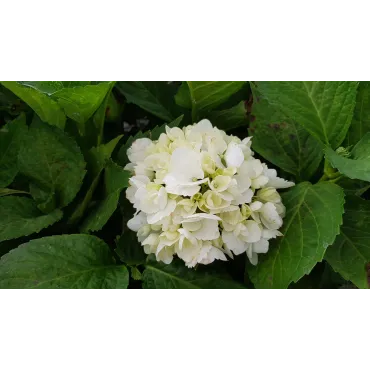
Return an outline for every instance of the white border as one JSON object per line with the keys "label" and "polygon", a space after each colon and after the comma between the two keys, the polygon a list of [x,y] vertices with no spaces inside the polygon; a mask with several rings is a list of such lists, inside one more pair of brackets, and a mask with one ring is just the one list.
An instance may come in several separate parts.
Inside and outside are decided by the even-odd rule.
{"label": "white border", "polygon": [[130,368],[141,369],[241,369],[245,368],[297,370],[328,369],[344,370],[365,368],[368,361],[368,318],[369,296],[366,291],[354,290],[243,290],[188,291],[184,290],[136,290],[98,291],[48,290],[40,291],[24,290],[20,291],[1,291],[1,301],[0,312],[2,320],[0,341],[2,369],[11,370],[31,369],[44,370],[65,370]]}
{"label": "white border", "polygon": [[3,1],[0,5],[1,20],[0,25],[1,43],[0,76],[3,80],[165,80],[363,80],[370,79],[368,49],[368,16],[369,2],[365,0],[259,0],[230,0],[226,1],[190,0],[137,0],[133,1],[113,0],[65,0],[61,1],[35,0],[31,1],[19,0],[15,2]]}
{"label": "white border", "polygon": [[[38,0],[18,2],[4,1],[0,3],[0,32],[1,36],[0,75],[1,80],[254,80],[369,80],[368,40],[368,1],[353,0],[267,1],[144,0],[126,1]],[[0,333],[1,367],[6,370],[21,369],[54,370],[131,368],[188,369],[276,369],[361,369],[368,365],[368,335],[367,331],[369,300],[368,292],[355,290],[319,291],[114,291],[0,291],[1,329]]]}

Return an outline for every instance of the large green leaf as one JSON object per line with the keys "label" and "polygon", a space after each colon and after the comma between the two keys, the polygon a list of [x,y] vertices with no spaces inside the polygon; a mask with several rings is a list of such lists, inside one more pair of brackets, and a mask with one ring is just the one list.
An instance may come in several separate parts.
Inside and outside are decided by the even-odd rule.
{"label": "large green leaf", "polygon": [[244,101],[242,101],[235,106],[231,108],[218,111],[212,111],[205,114],[205,118],[207,118],[211,121],[213,125],[218,127],[219,129],[227,131],[247,124],[247,114]]}
{"label": "large green leaf", "polygon": [[90,85],[90,82],[84,81],[83,82],[77,81],[19,81],[19,84],[33,88],[38,91],[48,95],[50,95],[64,88],[67,88],[79,86],[83,86]]}
{"label": "large green leaf", "polygon": [[157,262],[151,257],[149,256],[143,276],[143,288],[150,289],[197,289],[201,288],[206,289],[238,289],[243,288],[243,286],[226,275],[216,274],[213,272],[202,271],[197,271],[187,268],[181,260],[175,260],[168,265],[161,262]]}
{"label": "large green leaf", "polygon": [[277,105],[282,112],[305,128],[310,133],[324,144],[329,145],[335,149],[342,143],[346,135],[351,122],[356,99],[357,82],[300,82],[296,81],[292,82],[287,81],[285,82],[258,82],[257,85],[259,90],[267,99],[272,104]]}
{"label": "large green leaf", "polygon": [[309,273],[316,264],[322,260],[327,247],[332,244],[339,233],[342,220],[344,197],[342,189],[335,184],[322,182],[315,185],[305,182],[296,186],[282,195],[283,202],[287,209],[287,212],[282,230],[284,236],[276,239],[270,243],[270,249],[266,255],[262,256],[257,266],[247,265],[249,276],[257,288],[287,288],[291,282],[297,282],[300,278]]}
{"label": "large green leaf", "polygon": [[352,179],[357,179],[366,181],[370,181],[370,132],[365,134],[362,138],[353,149],[351,153],[351,158],[346,157],[339,154],[333,150],[329,146],[325,150],[325,154],[326,158],[334,168],[338,169],[339,172]]}
{"label": "large green leaf", "polygon": [[60,288],[64,289],[75,288],[85,289],[110,288],[127,288],[129,277],[126,267],[116,265],[108,246],[101,240],[96,237],[87,235],[62,235],[37,239],[21,245],[2,257],[0,261],[0,288]]}
{"label": "large green leaf", "polygon": [[347,177],[343,176],[335,180],[336,184],[342,187],[346,195],[359,196],[360,196],[367,191],[370,187],[370,183],[365,181],[350,179]]}
{"label": "large green leaf", "polygon": [[175,104],[174,97],[177,88],[165,82],[118,82],[116,86],[119,91],[126,97],[128,103],[132,103],[138,105],[143,109],[160,118],[167,122],[170,122],[178,115],[179,111]]}
{"label": "large green leaf", "polygon": [[253,137],[252,144],[252,148],[263,157],[275,165],[292,174],[299,180],[309,180],[318,168],[323,157],[323,145],[313,137],[302,127],[288,118],[275,106],[270,105],[267,100],[260,97],[256,89],[252,110],[255,120],[250,125],[249,133]]}
{"label": "large green leaf", "polygon": [[329,262],[333,269],[342,275],[346,280],[350,280],[360,288],[368,288],[366,269],[366,265],[370,262],[370,233],[369,229],[370,221],[370,202],[357,197],[347,197],[345,207],[345,212],[343,220],[343,224],[340,235],[336,239],[334,244],[328,248],[325,255],[325,259]]}
{"label": "large green leaf", "polygon": [[54,198],[56,207],[63,207],[69,204],[73,200],[80,188],[85,174],[85,164],[84,159],[79,148],[73,139],[66,135],[62,130],[37,120],[31,124],[26,140],[19,153],[19,170],[30,179],[32,187],[30,187],[31,193],[37,199],[39,203],[48,202],[50,198]]}
{"label": "large green leaf", "polygon": [[26,103],[35,111],[42,121],[49,123],[51,125],[56,126],[63,129],[65,125],[66,117],[63,111],[57,102],[53,101],[50,97],[32,87],[22,85],[21,83],[15,82],[1,82],[4,86],[10,90],[21,99]]}
{"label": "large green leaf", "polygon": [[357,93],[356,102],[352,123],[349,128],[345,142],[345,145],[348,146],[354,145],[361,140],[365,133],[370,132],[370,82],[360,82]]}
{"label": "large green leaf", "polygon": [[18,172],[18,155],[21,145],[27,134],[26,118],[24,114],[20,114],[16,119],[2,127],[0,130],[0,188],[5,187],[11,184]]}
{"label": "large green leaf", "polygon": [[87,156],[87,165],[88,169],[87,178],[85,182],[87,181],[89,185],[84,197],[80,203],[76,206],[74,211],[69,220],[70,224],[77,223],[81,219],[91,201],[96,188],[99,182],[101,174],[108,163],[115,148],[118,143],[122,137],[121,135],[115,138],[108,143],[99,145],[98,147],[92,147]]}
{"label": "large green leaf", "polygon": [[9,196],[0,197],[0,241],[7,240],[29,235],[34,233],[38,233],[41,229],[45,228],[56,222],[62,218],[62,211],[58,210],[58,209],[47,215],[43,214],[37,207],[33,200],[25,197]]}
{"label": "large green leaf", "polygon": [[246,82],[240,81],[224,81],[220,82],[214,81],[203,82],[199,81],[187,81],[189,88],[192,105],[193,115],[193,119],[197,119],[201,112],[206,112],[211,110],[227,100],[229,97],[241,89]]}
{"label": "large green leaf", "polygon": [[83,135],[85,131],[84,123],[91,117],[101,104],[109,91],[113,88],[114,82],[105,82],[92,85],[88,82],[79,82],[41,81],[35,82],[27,81],[25,82],[3,82],[3,85],[9,89],[27,103],[39,116],[41,120],[57,127],[64,128],[66,115],[78,123],[80,132]]}
{"label": "large green leaf", "polygon": [[59,90],[51,95],[52,98],[57,101],[59,105],[63,108],[67,116],[80,124],[80,128],[89,119],[102,103],[107,94],[111,89],[114,83],[112,82],[104,82],[96,85],[92,85],[69,87]]}
{"label": "large green leaf", "polygon": [[130,177],[130,173],[113,162],[112,162],[105,168],[105,198],[91,211],[81,227],[81,231],[85,233],[92,231],[97,231],[103,228],[117,208],[121,191],[128,186],[128,181]]}

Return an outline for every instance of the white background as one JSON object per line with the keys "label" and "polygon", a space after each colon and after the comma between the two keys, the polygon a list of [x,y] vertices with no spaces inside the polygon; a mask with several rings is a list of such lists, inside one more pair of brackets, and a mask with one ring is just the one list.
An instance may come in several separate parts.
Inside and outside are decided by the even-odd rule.
{"label": "white background", "polygon": [[[4,1],[0,2],[0,80],[166,80],[370,80],[368,1],[302,1],[233,1],[176,0],[64,1]],[[0,291],[0,365],[3,370],[24,369],[50,370],[137,369],[281,369],[287,370],[324,369],[366,369],[369,362],[369,294],[366,290],[312,290],[167,291],[51,291]]]}
{"label": "white background", "polygon": [[0,336],[1,368],[6,370],[21,369],[49,370],[116,369],[167,369],[171,370],[206,369],[282,369],[287,370],[346,369],[366,369],[369,359],[368,331],[369,299],[367,290],[333,290],[206,290],[156,290],[74,291],[70,290],[20,291],[1,291],[1,331]]}

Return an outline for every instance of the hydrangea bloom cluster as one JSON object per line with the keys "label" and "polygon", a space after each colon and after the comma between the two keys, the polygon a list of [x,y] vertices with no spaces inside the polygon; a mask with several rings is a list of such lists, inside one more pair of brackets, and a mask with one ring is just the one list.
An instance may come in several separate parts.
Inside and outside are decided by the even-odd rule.
{"label": "hydrangea bloom cluster", "polygon": [[127,151],[130,162],[126,167],[132,173],[126,195],[136,210],[135,216],[128,222],[128,227],[136,233],[147,254],[154,253],[158,261],[162,261],[167,264],[171,263],[175,254],[184,261],[188,267],[211,263],[215,260],[226,260],[226,254],[230,257],[246,252],[251,263],[255,265],[258,261],[258,254],[268,252],[269,240],[282,235],[279,231],[283,223],[285,208],[276,189],[291,187],[293,183],[278,177],[276,171],[254,157],[251,148],[251,136],[241,140],[235,136],[231,136],[213,126],[209,120],[203,120],[198,123],[182,128],[166,128],[166,134],[161,134],[158,140],[154,141],[147,138],[137,139]]}

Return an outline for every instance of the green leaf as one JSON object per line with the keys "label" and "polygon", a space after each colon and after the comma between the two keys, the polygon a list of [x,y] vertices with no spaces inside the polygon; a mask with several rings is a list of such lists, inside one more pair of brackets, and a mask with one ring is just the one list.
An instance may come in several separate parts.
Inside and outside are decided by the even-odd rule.
{"label": "green leaf", "polygon": [[247,124],[247,114],[244,101],[242,101],[235,106],[231,108],[219,111],[212,111],[205,115],[205,118],[207,118],[211,121],[213,125],[217,126],[219,129],[227,131],[228,130],[234,129]]}
{"label": "green leaf", "polygon": [[147,257],[142,246],[138,241],[136,233],[130,230],[126,230],[119,238],[117,242],[117,246],[115,250],[121,261],[129,265],[137,265],[144,264]]}
{"label": "green leaf", "polygon": [[121,139],[122,139],[123,135],[120,135],[105,144],[102,144],[97,147],[93,147],[90,151],[87,159],[88,163],[88,170],[92,176],[97,176],[105,167],[111,158],[113,152]]}
{"label": "green leaf", "polygon": [[37,239],[21,245],[2,257],[0,261],[0,288],[42,288],[53,289],[57,288],[66,289],[77,288],[81,289],[124,288],[128,287],[129,273],[125,266],[116,266],[108,246],[101,240],[96,237],[87,235],[62,235]]}
{"label": "green leaf", "polygon": [[141,281],[142,279],[142,275],[140,271],[135,266],[131,266],[130,269],[132,278],[135,280],[137,280]]}
{"label": "green leaf", "polygon": [[288,81],[284,82],[257,82],[258,89],[271,104],[275,104],[286,115],[302,126],[316,138],[324,144],[329,145],[335,149],[342,143],[346,135],[351,122],[356,98],[358,82],[311,82]]}
{"label": "green leaf", "polygon": [[176,104],[182,107],[187,109],[191,109],[192,107],[192,102],[191,100],[189,87],[187,83],[183,81],[175,96],[175,100]]}
{"label": "green leaf", "polygon": [[122,190],[128,186],[128,181],[131,175],[130,173],[113,162],[112,162],[105,168],[105,198],[93,209],[85,220],[81,228],[81,232],[87,233],[91,231],[97,231],[103,228],[117,208],[120,194]]}
{"label": "green leaf", "polygon": [[256,118],[250,125],[249,134],[253,136],[252,147],[257,153],[275,165],[292,174],[299,180],[309,180],[315,172],[319,166],[323,157],[323,146],[302,127],[288,118],[275,106],[270,105],[267,100],[262,98],[257,90],[254,89],[255,96],[252,108],[252,113]]}
{"label": "green leaf", "polygon": [[212,81],[214,82],[187,81],[189,88],[192,104],[193,116],[193,120],[197,118],[201,112],[207,112],[211,110],[227,100],[229,97],[241,89],[246,82],[240,81],[224,81],[220,82]]}
{"label": "green leaf", "polygon": [[348,131],[347,136],[345,142],[347,147],[348,146],[354,145],[361,140],[365,133],[370,132],[370,82],[360,82],[357,93],[356,101],[356,105],[354,110],[353,119]]}
{"label": "green leaf", "polygon": [[73,224],[78,222],[82,217],[91,201],[96,188],[99,182],[101,174],[104,169],[108,163],[115,148],[118,143],[123,135],[120,135],[106,144],[102,144],[97,147],[93,147],[89,152],[87,158],[88,172],[87,176],[87,180],[90,185],[83,199],[76,207],[68,222],[69,224]]}
{"label": "green leaf", "polygon": [[64,113],[60,106],[48,96],[41,92],[31,87],[25,86],[17,82],[1,82],[6,88],[10,90],[32,108],[40,118],[41,120],[59,128],[64,129],[66,118]]}
{"label": "green leaf", "polygon": [[148,289],[220,289],[239,289],[244,288],[243,286],[226,275],[215,274],[214,272],[198,271],[186,267],[183,262],[177,259],[171,262],[171,264],[167,265],[161,262],[157,262],[151,257],[149,257],[143,276],[143,288]]}
{"label": "green leaf", "polygon": [[118,82],[116,86],[119,91],[125,96],[128,103],[132,103],[137,105],[143,109],[160,118],[167,122],[170,122],[178,115],[179,111],[175,103],[174,98],[176,87],[164,82]]}
{"label": "green leaf", "polygon": [[170,123],[155,127],[152,131],[147,131],[143,134],[140,130],[135,136],[130,136],[127,140],[125,144],[123,144],[118,153],[117,157],[117,161],[120,165],[125,166],[129,161],[127,154],[127,151],[135,140],[142,138],[149,138],[152,140],[157,140],[161,133],[166,133],[165,127],[167,126],[171,128],[179,126],[184,116],[182,115]]}
{"label": "green leaf", "polygon": [[67,116],[79,124],[80,132],[84,134],[84,123],[91,117],[101,104],[109,91],[110,91],[114,84],[113,82],[105,82],[94,85],[78,86],[74,87],[64,88],[52,94],[51,97],[58,102],[58,103],[64,110]]}
{"label": "green leaf", "polygon": [[32,199],[24,197],[10,196],[6,196],[4,197],[0,197],[0,241],[9,240],[39,232],[42,229],[47,227],[61,219],[63,215],[62,211],[58,210],[58,209],[48,215],[42,214]]}
{"label": "green leaf", "polygon": [[[82,181],[85,175],[85,164],[83,156],[79,148],[73,139],[68,136],[61,130],[37,120],[31,124],[26,140],[19,153],[19,168],[22,173],[29,178],[33,186],[30,187],[31,194],[37,198],[40,203],[48,201],[55,194],[58,207],[65,207],[74,199],[82,184]],[[44,195],[41,200],[39,196],[43,190]]]}
{"label": "green leaf", "polygon": [[348,158],[340,155],[329,147],[325,148],[325,153],[326,159],[331,163],[332,167],[338,169],[339,172],[352,179],[357,179],[366,181],[370,181],[370,132],[365,134],[362,138],[353,149],[351,153],[352,158]]}
{"label": "green leaf", "polygon": [[360,196],[367,191],[370,187],[370,183],[365,181],[356,180],[350,179],[346,177],[341,177],[336,181],[335,182],[336,184],[342,187],[345,192],[346,195],[359,196]]}
{"label": "green leaf", "polygon": [[315,185],[305,182],[294,187],[289,191],[282,194],[283,203],[287,207],[287,212],[282,230],[284,236],[274,240],[270,244],[270,248],[267,254],[262,256],[257,266],[247,265],[249,275],[256,288],[287,288],[291,282],[296,282],[311,271],[314,266],[323,259],[326,248],[334,242],[335,238],[339,233],[342,220],[344,197],[342,189],[335,184],[322,182]]}
{"label": "green leaf", "polygon": [[370,233],[369,229],[370,221],[370,202],[357,197],[348,197],[346,200],[344,217],[340,235],[336,239],[334,244],[327,249],[325,256],[326,261],[331,265],[334,270],[340,274],[343,278],[352,282],[359,288],[368,288],[366,269],[366,264],[370,263]]}
{"label": "green leaf", "polygon": [[38,91],[48,95],[50,95],[64,88],[67,88],[79,86],[83,86],[90,85],[90,82],[82,81],[84,82],[72,81],[20,81],[19,84],[33,88]]}
{"label": "green leaf", "polygon": [[22,142],[27,134],[26,118],[23,113],[11,122],[7,124],[0,129],[0,187],[5,187],[11,184],[18,172],[18,155]]}

